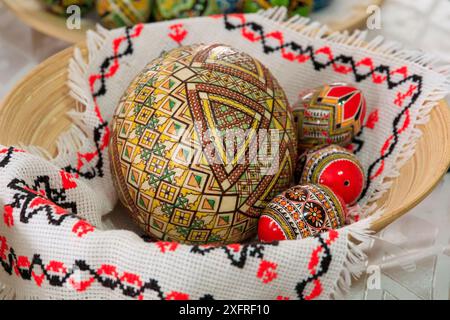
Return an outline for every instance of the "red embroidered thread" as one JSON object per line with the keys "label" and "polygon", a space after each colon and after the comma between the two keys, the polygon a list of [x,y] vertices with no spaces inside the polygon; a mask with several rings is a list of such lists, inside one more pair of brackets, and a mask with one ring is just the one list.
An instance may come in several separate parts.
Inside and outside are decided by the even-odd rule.
{"label": "red embroidered thread", "polygon": [[376,124],[379,120],[379,113],[378,109],[375,109],[375,110],[371,112],[368,118],[365,126],[370,129],[374,129]]}
{"label": "red embroidered thread", "polygon": [[178,23],[170,26],[169,27],[172,32],[168,34],[170,38],[175,41],[178,45],[182,45],[182,41],[184,40],[188,33],[188,31],[184,29],[184,25],[182,23]]}
{"label": "red embroidered thread", "polygon": [[[95,86],[96,82],[100,80],[103,82],[105,78],[110,78],[114,76],[119,69],[120,65],[119,61],[118,52],[120,46],[123,41],[127,40],[127,36],[122,36],[113,40],[113,44],[114,58],[113,63],[105,74],[94,74],[89,77],[89,83],[94,102],[94,110],[97,117],[102,124],[104,120],[101,114],[100,108],[97,101],[97,97],[94,95],[95,91]],[[79,172],[83,166],[92,161],[98,155],[99,151],[95,149],[95,151],[83,153],[77,153],[77,166],[76,171]],[[110,131],[106,125],[105,130],[101,143],[99,147],[100,152],[104,150],[107,146],[109,141]],[[134,33],[129,38],[134,38],[139,37],[143,29],[143,24],[139,24],[134,27]],[[78,179],[78,172],[76,176]]]}
{"label": "red embroidered thread", "polygon": [[72,232],[76,234],[80,238],[90,232],[93,232],[95,229],[91,224],[84,220],[79,219],[74,225],[72,229]]}
{"label": "red embroidered thread", "polygon": [[[308,264],[308,270],[313,278],[318,272],[317,268],[320,262],[320,258],[319,254],[323,252],[325,248],[321,245],[319,245],[312,251],[311,255],[310,260]],[[320,279],[317,278],[312,280],[313,285],[313,289],[311,290],[310,294],[304,297],[305,300],[309,300],[313,299],[317,297],[322,293],[323,289]],[[329,238],[325,242],[328,247],[330,245],[338,238],[339,234],[336,230],[330,229],[328,235],[329,233]]]}
{"label": "red embroidered thread", "polygon": [[168,251],[175,251],[178,247],[179,244],[175,242],[167,242],[159,241],[155,244],[161,249],[159,250],[163,253],[165,253]]}
{"label": "red embroidered thread", "polygon": [[13,208],[9,205],[5,205],[4,208],[4,222],[6,226],[11,227],[14,225],[13,210]]}
{"label": "red embroidered thread", "polygon": [[257,273],[257,278],[260,278],[264,284],[266,284],[272,281],[276,278],[278,274],[276,272],[277,264],[273,262],[265,260],[261,260]]}

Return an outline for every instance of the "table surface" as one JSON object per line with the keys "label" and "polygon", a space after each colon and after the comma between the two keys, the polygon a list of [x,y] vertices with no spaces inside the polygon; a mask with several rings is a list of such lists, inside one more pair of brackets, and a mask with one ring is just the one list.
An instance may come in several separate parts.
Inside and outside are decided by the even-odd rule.
{"label": "table surface", "polygon": [[[376,235],[376,239],[368,250],[369,256],[366,273],[354,283],[347,298],[354,299],[450,299],[450,234],[450,175],[448,174],[434,191],[418,206]],[[450,0],[423,0],[419,1],[399,0],[386,0],[381,10],[381,28],[369,31],[369,38],[379,35],[404,43],[408,47],[418,47],[434,54],[450,62],[450,41],[441,41],[450,37]],[[44,59],[68,46],[68,43],[53,39],[34,31],[16,19],[0,1],[0,101],[23,76]],[[373,275],[380,275],[374,283]],[[333,0],[337,2],[346,0]]]}

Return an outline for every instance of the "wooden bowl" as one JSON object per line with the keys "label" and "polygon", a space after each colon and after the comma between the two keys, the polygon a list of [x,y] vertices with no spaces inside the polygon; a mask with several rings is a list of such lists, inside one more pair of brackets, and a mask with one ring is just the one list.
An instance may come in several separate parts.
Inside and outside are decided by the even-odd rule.
{"label": "wooden bowl", "polygon": [[[2,0],[9,9],[21,20],[26,24],[42,33],[72,43],[79,43],[85,39],[86,31],[94,28],[98,20],[94,18],[83,18],[81,22],[81,29],[77,29],[71,30],[66,27],[66,20],[65,18],[46,11],[40,0]],[[368,3],[374,5],[381,6],[384,0],[366,0],[364,5],[360,0],[333,0],[330,6],[312,14],[311,18],[329,26],[332,31],[341,31],[346,30],[350,31],[361,28],[365,30],[365,23],[369,15],[366,10]]]}
{"label": "wooden bowl", "polygon": [[3,0],[4,4],[23,22],[32,28],[44,34],[71,43],[80,43],[86,39],[86,30],[95,29],[96,20],[85,18],[81,19],[81,29],[68,29],[66,25],[66,18],[47,11],[40,0]]}
{"label": "wooden bowl", "polygon": [[[68,95],[67,80],[67,68],[69,60],[73,53],[73,48],[69,48],[48,59],[38,66],[16,86],[6,98],[0,109],[0,144],[7,145],[22,143],[42,146],[55,156],[56,152],[55,141],[60,134],[69,128],[71,121],[66,113],[76,106],[76,102]],[[377,232],[411,209],[427,196],[445,174],[450,164],[450,110],[443,100],[437,107],[432,110],[429,123],[420,127],[423,134],[416,146],[416,154],[402,167],[400,176],[393,181],[392,187],[382,199],[378,200],[378,205],[385,206],[385,213],[372,224],[372,229]]]}

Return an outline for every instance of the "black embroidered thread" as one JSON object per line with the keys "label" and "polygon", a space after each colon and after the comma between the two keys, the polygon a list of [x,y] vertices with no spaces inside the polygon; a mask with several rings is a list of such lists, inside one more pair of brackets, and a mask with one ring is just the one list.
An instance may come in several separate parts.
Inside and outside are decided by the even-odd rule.
{"label": "black embroidered thread", "polygon": [[391,142],[387,151],[384,155],[382,155],[369,165],[368,169],[366,186],[363,191],[359,199],[362,199],[366,194],[370,186],[371,182],[370,178],[377,164],[389,157],[393,152],[398,143],[399,139],[399,131],[400,121],[405,114],[411,107],[421,94],[422,88],[422,77],[415,75],[410,77],[412,77],[418,76],[417,77],[421,81],[417,81],[418,89],[412,96],[410,101],[401,111],[394,119],[392,124],[393,128],[393,141]]}
{"label": "black embroidered thread", "polygon": [[361,129],[361,130],[354,138],[352,142],[356,147],[353,151],[356,155],[359,151],[360,152],[364,145],[364,140],[361,139],[362,134],[363,134],[364,129],[364,125]]}
{"label": "black embroidered thread", "polygon": [[[53,262],[47,265],[44,264],[39,254],[34,254],[30,263],[19,262],[16,254],[13,248],[9,248],[9,252],[6,260],[6,254],[2,256],[0,251],[0,261],[5,272],[11,275],[13,271],[24,280],[32,280],[32,277],[38,277],[43,275],[50,285],[54,287],[62,287],[68,284],[69,280],[75,273],[84,272],[86,273],[104,287],[113,290],[119,290],[125,296],[133,298],[138,298],[147,291],[152,291],[156,293],[158,298],[163,300],[171,297],[163,292],[158,280],[150,278],[148,281],[140,284],[130,276],[128,280],[125,275],[119,278],[115,270],[108,276],[106,271],[101,268],[97,270],[93,268],[84,260],[75,260],[71,268],[64,269],[60,264]],[[215,298],[210,294],[206,294],[198,299],[202,300],[210,300]]]}
{"label": "black embroidered thread", "polygon": [[101,84],[100,88],[95,92],[93,93],[93,97],[97,97],[105,95],[107,91],[106,86],[106,74],[108,69],[111,65],[111,61],[112,62],[125,56],[133,54],[134,51],[132,39],[130,35],[130,31],[134,28],[132,27],[127,27],[125,30],[125,36],[127,43],[125,50],[122,52],[105,58],[100,67],[100,73],[101,79],[100,77]]}
{"label": "black embroidered thread", "polygon": [[235,251],[229,246],[204,247],[196,245],[192,247],[190,251],[191,253],[204,255],[217,250],[222,250],[225,252],[227,259],[229,259],[232,265],[238,268],[244,268],[248,257],[254,257],[258,259],[263,259],[264,255],[263,251],[266,245],[278,246],[278,242],[274,242],[266,244],[256,243],[240,245],[242,247],[237,251]]}
{"label": "black embroidered thread", "polygon": [[6,167],[9,163],[11,159],[15,149],[13,148],[15,147],[10,147],[6,150],[6,154],[0,162],[0,168],[2,168]]}
{"label": "black embroidered thread", "polygon": [[[105,135],[105,131],[108,125],[108,121],[104,121],[94,128],[93,135],[96,150],[97,160],[95,166],[84,171],[81,171],[71,165],[66,166],[63,170],[70,173],[76,174],[86,179],[91,180],[97,176],[102,177],[104,176],[104,157],[102,153],[101,144],[102,139]],[[106,57],[100,66],[100,86],[96,91],[92,93],[94,98],[103,96],[107,93],[106,80],[106,76],[108,69],[111,65],[112,62],[134,53],[134,46],[130,32],[134,27],[127,27],[125,30],[125,37],[127,42],[126,47],[122,52]]]}
{"label": "black embroidered thread", "polygon": [[295,289],[300,300],[305,300],[305,296],[304,291],[307,285],[313,281],[318,279],[325,274],[328,270],[332,260],[331,252],[328,246],[320,234],[314,237],[317,238],[321,247],[325,250],[320,261],[320,266],[314,274],[305,279],[301,281],[297,284]]}
{"label": "black embroidered thread", "polygon": [[[50,178],[47,176],[38,176],[34,181],[32,186],[27,185],[25,181],[15,178],[6,186],[9,188],[16,191],[13,197],[14,201],[9,205],[13,208],[20,208],[20,221],[24,223],[28,223],[32,217],[39,213],[45,213],[47,217],[49,224],[55,225],[59,225],[66,219],[76,217],[77,211],[76,202],[68,201],[65,188],[57,189],[51,188],[50,183]],[[48,204],[43,204],[39,205],[34,209],[30,206],[33,200],[39,197],[43,197],[37,192],[44,189],[46,198],[60,207],[68,211],[68,213],[62,214],[55,214],[55,207]]]}

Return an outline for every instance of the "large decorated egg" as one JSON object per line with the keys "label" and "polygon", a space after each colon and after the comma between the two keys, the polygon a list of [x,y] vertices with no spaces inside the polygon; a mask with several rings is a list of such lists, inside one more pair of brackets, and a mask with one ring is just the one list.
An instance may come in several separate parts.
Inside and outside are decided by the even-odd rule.
{"label": "large decorated egg", "polygon": [[296,149],[293,119],[285,94],[279,84],[266,67],[250,56],[225,45],[195,45],[175,49],[150,63],[133,81],[121,99],[113,118],[113,130],[110,151],[113,176],[121,199],[137,223],[153,238],[186,243],[228,243],[241,241],[256,235],[258,218],[269,201],[277,194],[288,187],[292,181]]}
{"label": "large decorated egg", "polygon": [[155,0],[155,10],[154,15],[156,20],[166,20],[180,18],[184,18],[202,16],[224,13],[237,12],[241,5],[241,0],[186,0],[182,1],[168,0]]}
{"label": "large decorated egg", "polygon": [[152,0],[97,0],[97,12],[100,18],[102,26],[112,29],[127,26],[131,26],[140,23],[146,22],[150,19],[152,5],[151,4]]}
{"label": "large decorated egg", "polygon": [[336,83],[329,85],[324,85],[309,92],[301,98],[294,112],[297,122],[298,132],[299,148],[304,150],[320,144],[335,144],[343,146],[350,144],[354,136],[359,133],[366,114],[366,102],[362,93],[359,89],[349,85],[340,83]]}
{"label": "large decorated egg", "polygon": [[250,0],[243,0],[243,11],[246,13],[253,13],[258,11],[262,9],[265,10],[277,6],[283,6],[287,8],[289,15],[295,15],[308,16],[312,9],[313,5],[313,0],[260,0],[256,1]]}
{"label": "large decorated egg", "polygon": [[70,6],[74,5],[78,6],[81,10],[81,13],[84,14],[86,13],[94,7],[94,0],[42,0],[48,10],[59,15],[68,15],[67,10]]}
{"label": "large decorated egg", "polygon": [[260,218],[258,228],[258,237],[261,242],[271,242],[281,240],[291,240],[304,238],[312,236],[329,229],[336,229],[341,227],[345,224],[346,209],[341,200],[328,187],[311,184],[294,186],[277,196],[271,201],[263,212]]}
{"label": "large decorated egg", "polygon": [[342,198],[347,205],[354,205],[359,198],[365,185],[365,177],[362,165],[357,157],[346,149],[336,145],[321,145],[307,151],[302,154],[299,158],[298,165],[296,171],[299,178],[297,182],[301,184],[311,183],[324,185],[328,187]]}

